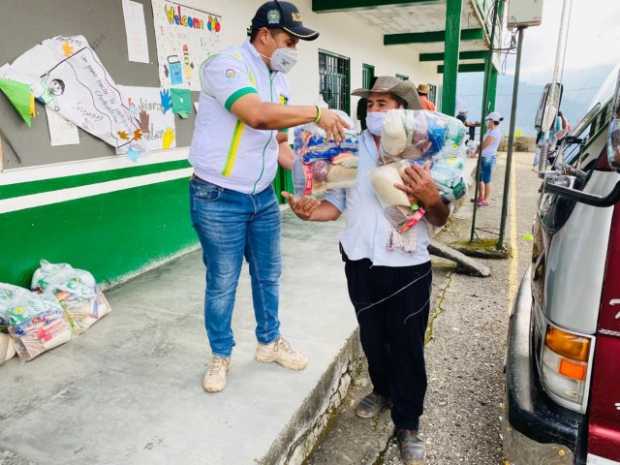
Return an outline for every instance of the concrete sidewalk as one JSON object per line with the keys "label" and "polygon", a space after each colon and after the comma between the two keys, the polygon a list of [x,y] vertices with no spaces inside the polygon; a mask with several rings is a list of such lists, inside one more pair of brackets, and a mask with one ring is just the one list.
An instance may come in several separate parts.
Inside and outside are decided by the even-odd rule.
{"label": "concrete sidewalk", "polygon": [[7,465],[164,465],[234,465],[300,463],[327,418],[327,413],[346,392],[348,362],[356,345],[351,337],[357,324],[348,297],[336,237],[342,224],[304,224],[285,211],[283,230],[284,269],[281,292],[282,333],[311,357],[310,365],[303,373],[289,372],[277,366],[257,364],[253,358],[256,345],[249,277],[246,266],[241,276],[233,326],[237,341],[227,390],[212,396],[202,391],[201,380],[209,353],[202,317],[204,270],[199,252],[193,252],[106,293],[114,311],[81,337],[24,365],[15,359],[0,368],[0,464]]}

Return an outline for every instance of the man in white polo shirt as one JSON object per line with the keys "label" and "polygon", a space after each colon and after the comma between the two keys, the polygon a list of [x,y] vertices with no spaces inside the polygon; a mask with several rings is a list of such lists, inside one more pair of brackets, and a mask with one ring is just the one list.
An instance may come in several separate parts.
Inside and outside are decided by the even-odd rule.
{"label": "man in white polo shirt", "polygon": [[202,90],[189,159],[194,168],[194,176],[190,185],[191,215],[203,249],[203,257],[206,267],[205,324],[213,355],[202,383],[206,392],[218,392],[224,389],[234,342],[231,321],[239,275],[244,257],[249,264],[258,343],[256,359],[261,362],[275,362],[289,369],[300,370],[306,367],[308,359],[280,336],[278,315],[279,283],[281,271],[280,240],[280,212],[272,185],[279,161],[286,167],[291,167],[293,158],[284,129],[314,121],[336,140],[341,140],[346,124],[334,112],[314,106],[288,106],[289,92],[285,75],[297,61],[297,45],[300,40],[315,40],[320,33],[304,27],[298,9],[289,2],[269,1],[257,10],[249,30],[250,38],[242,46],[231,48],[208,59],[201,67]]}

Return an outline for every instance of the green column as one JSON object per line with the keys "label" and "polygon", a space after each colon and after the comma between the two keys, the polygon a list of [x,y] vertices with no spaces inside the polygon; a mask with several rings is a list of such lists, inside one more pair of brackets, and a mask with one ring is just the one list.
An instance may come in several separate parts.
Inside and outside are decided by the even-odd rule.
{"label": "green column", "polygon": [[487,110],[487,114],[491,112],[495,111],[496,101],[496,94],[497,86],[498,72],[494,65],[491,63],[488,69],[489,74],[488,81],[487,105],[486,106]]}
{"label": "green column", "polygon": [[445,37],[445,55],[443,80],[442,107],[442,112],[454,117],[456,110],[456,105],[457,83],[460,41],[461,31],[461,22],[462,0],[447,0],[446,4],[447,8],[446,14]]}

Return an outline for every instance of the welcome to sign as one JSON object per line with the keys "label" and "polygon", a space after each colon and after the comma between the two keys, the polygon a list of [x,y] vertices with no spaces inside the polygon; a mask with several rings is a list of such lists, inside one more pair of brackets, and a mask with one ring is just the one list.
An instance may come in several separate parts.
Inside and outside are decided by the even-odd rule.
{"label": "welcome to sign", "polygon": [[152,0],[159,69],[160,83],[163,88],[182,88],[199,91],[200,87],[199,69],[203,61],[220,50],[220,38],[222,27],[222,16],[166,0]]}
{"label": "welcome to sign", "polygon": [[165,11],[169,24],[174,24],[178,26],[183,26],[196,29],[207,29],[210,31],[221,32],[221,23],[218,18],[218,16],[209,14],[207,22],[202,18],[190,15],[185,15],[181,5],[177,5],[175,6],[164,5]]}

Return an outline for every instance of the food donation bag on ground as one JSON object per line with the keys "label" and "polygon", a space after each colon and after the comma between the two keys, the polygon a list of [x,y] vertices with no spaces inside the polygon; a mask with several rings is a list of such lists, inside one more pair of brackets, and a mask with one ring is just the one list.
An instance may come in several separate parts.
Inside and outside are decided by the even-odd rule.
{"label": "food donation bag on ground", "polygon": [[64,311],[55,297],[36,294],[26,289],[11,285],[0,283],[0,318],[8,328],[9,333],[13,339],[17,353],[21,359],[28,361],[47,351],[71,340],[71,329],[69,324],[66,320]]}
{"label": "food donation bag on ground", "polygon": [[68,264],[53,264],[43,260],[33,276],[31,285],[32,290],[46,296],[52,296],[58,300],[66,312],[74,334],[78,335],[85,331],[97,321],[110,312],[110,307],[101,290],[97,287],[95,279],[92,274],[86,271],[77,269]]}
{"label": "food donation bag on ground", "polygon": [[[339,144],[332,140],[328,140],[324,130],[314,123],[304,125],[294,128],[294,151],[297,157],[293,171],[294,182],[297,193],[305,195],[318,194],[322,193],[329,189],[338,188],[347,188],[352,186],[356,183],[358,160],[357,156],[358,150],[358,134],[352,130],[346,130],[345,139]],[[354,123],[345,112],[336,111],[352,128]]]}
{"label": "food donation bag on ground", "polygon": [[379,166],[371,173],[371,182],[388,220],[401,235],[408,231],[424,217],[425,211],[414,202],[412,204],[406,194],[393,186],[397,183],[402,183],[403,170],[414,164],[431,166],[431,175],[443,198],[449,201],[458,199],[465,195],[466,187],[464,178],[465,138],[467,131],[462,122],[457,119],[440,113],[423,110],[393,110],[387,113],[381,139]]}

